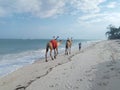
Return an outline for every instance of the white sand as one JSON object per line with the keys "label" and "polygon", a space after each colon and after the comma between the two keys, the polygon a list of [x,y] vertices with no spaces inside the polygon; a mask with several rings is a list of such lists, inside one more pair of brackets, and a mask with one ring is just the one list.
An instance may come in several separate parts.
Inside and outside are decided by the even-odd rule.
{"label": "white sand", "polygon": [[74,52],[70,55],[68,56],[62,55],[57,57],[57,59],[53,61],[49,60],[49,62],[37,62],[31,65],[26,66],[4,77],[0,79],[0,90],[120,90],[120,40],[116,40],[112,41],[104,41],[97,43],[94,44],[79,52]]}

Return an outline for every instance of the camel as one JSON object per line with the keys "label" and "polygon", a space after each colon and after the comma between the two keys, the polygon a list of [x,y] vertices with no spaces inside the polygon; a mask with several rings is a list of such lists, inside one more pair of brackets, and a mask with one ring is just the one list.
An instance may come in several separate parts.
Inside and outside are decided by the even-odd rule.
{"label": "camel", "polygon": [[[56,39],[52,39],[54,40],[49,41],[46,46],[46,54],[45,52],[46,63],[48,61],[47,58],[47,54],[50,48],[50,56],[52,60],[56,59],[56,57],[58,53],[58,47],[62,42],[62,40],[58,41]],[[52,50],[54,50],[54,59],[52,55],[52,54]]]}
{"label": "camel", "polygon": [[67,39],[65,47],[65,55],[71,54],[71,50],[72,42],[72,37],[71,39]]}

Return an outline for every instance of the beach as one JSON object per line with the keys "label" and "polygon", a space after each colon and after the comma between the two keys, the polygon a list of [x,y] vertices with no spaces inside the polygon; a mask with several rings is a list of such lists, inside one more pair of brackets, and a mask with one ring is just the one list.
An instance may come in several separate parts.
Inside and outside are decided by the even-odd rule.
{"label": "beach", "polygon": [[0,79],[0,90],[119,90],[120,88],[120,40],[103,40],[105,41],[95,42],[91,44],[87,47],[80,50],[72,50],[72,53],[69,55],[64,55],[64,51],[63,54],[57,56],[57,59],[54,60],[48,59],[48,62],[45,62],[45,60],[40,60],[35,62],[35,63],[28,65],[25,66],[1,78]]}

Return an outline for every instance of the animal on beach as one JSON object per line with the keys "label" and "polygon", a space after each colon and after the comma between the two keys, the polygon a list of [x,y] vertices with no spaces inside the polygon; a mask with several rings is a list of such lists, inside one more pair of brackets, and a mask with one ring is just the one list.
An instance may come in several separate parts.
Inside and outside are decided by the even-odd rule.
{"label": "animal on beach", "polygon": [[[58,55],[58,47],[62,42],[62,40],[57,41],[58,36],[57,38],[52,40],[47,43],[46,47],[46,51],[45,55],[46,63],[48,61],[47,58],[47,54],[50,48],[50,56],[52,60],[56,59],[57,53]],[[54,49],[54,57],[53,59],[52,52]]]}
{"label": "animal on beach", "polygon": [[72,37],[70,40],[69,37],[66,41],[65,50],[65,55],[71,54],[71,50],[72,42]]}

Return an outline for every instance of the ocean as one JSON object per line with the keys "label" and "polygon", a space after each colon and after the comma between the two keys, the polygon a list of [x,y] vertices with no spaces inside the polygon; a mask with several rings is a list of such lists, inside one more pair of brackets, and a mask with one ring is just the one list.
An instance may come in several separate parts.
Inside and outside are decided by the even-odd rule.
{"label": "ocean", "polygon": [[[29,64],[31,64],[38,60],[45,58],[45,51],[46,45],[49,40],[50,39],[0,39],[0,77],[4,76],[14,71],[19,68]],[[86,40],[82,39],[80,40],[73,40],[73,42],[72,49],[76,49],[76,50],[78,49],[79,51],[78,47],[78,43],[81,42],[82,44],[82,46],[84,46],[93,41],[94,40]],[[59,46],[59,51],[60,53],[64,53],[65,49],[65,40],[63,40],[63,41],[60,47]]]}

